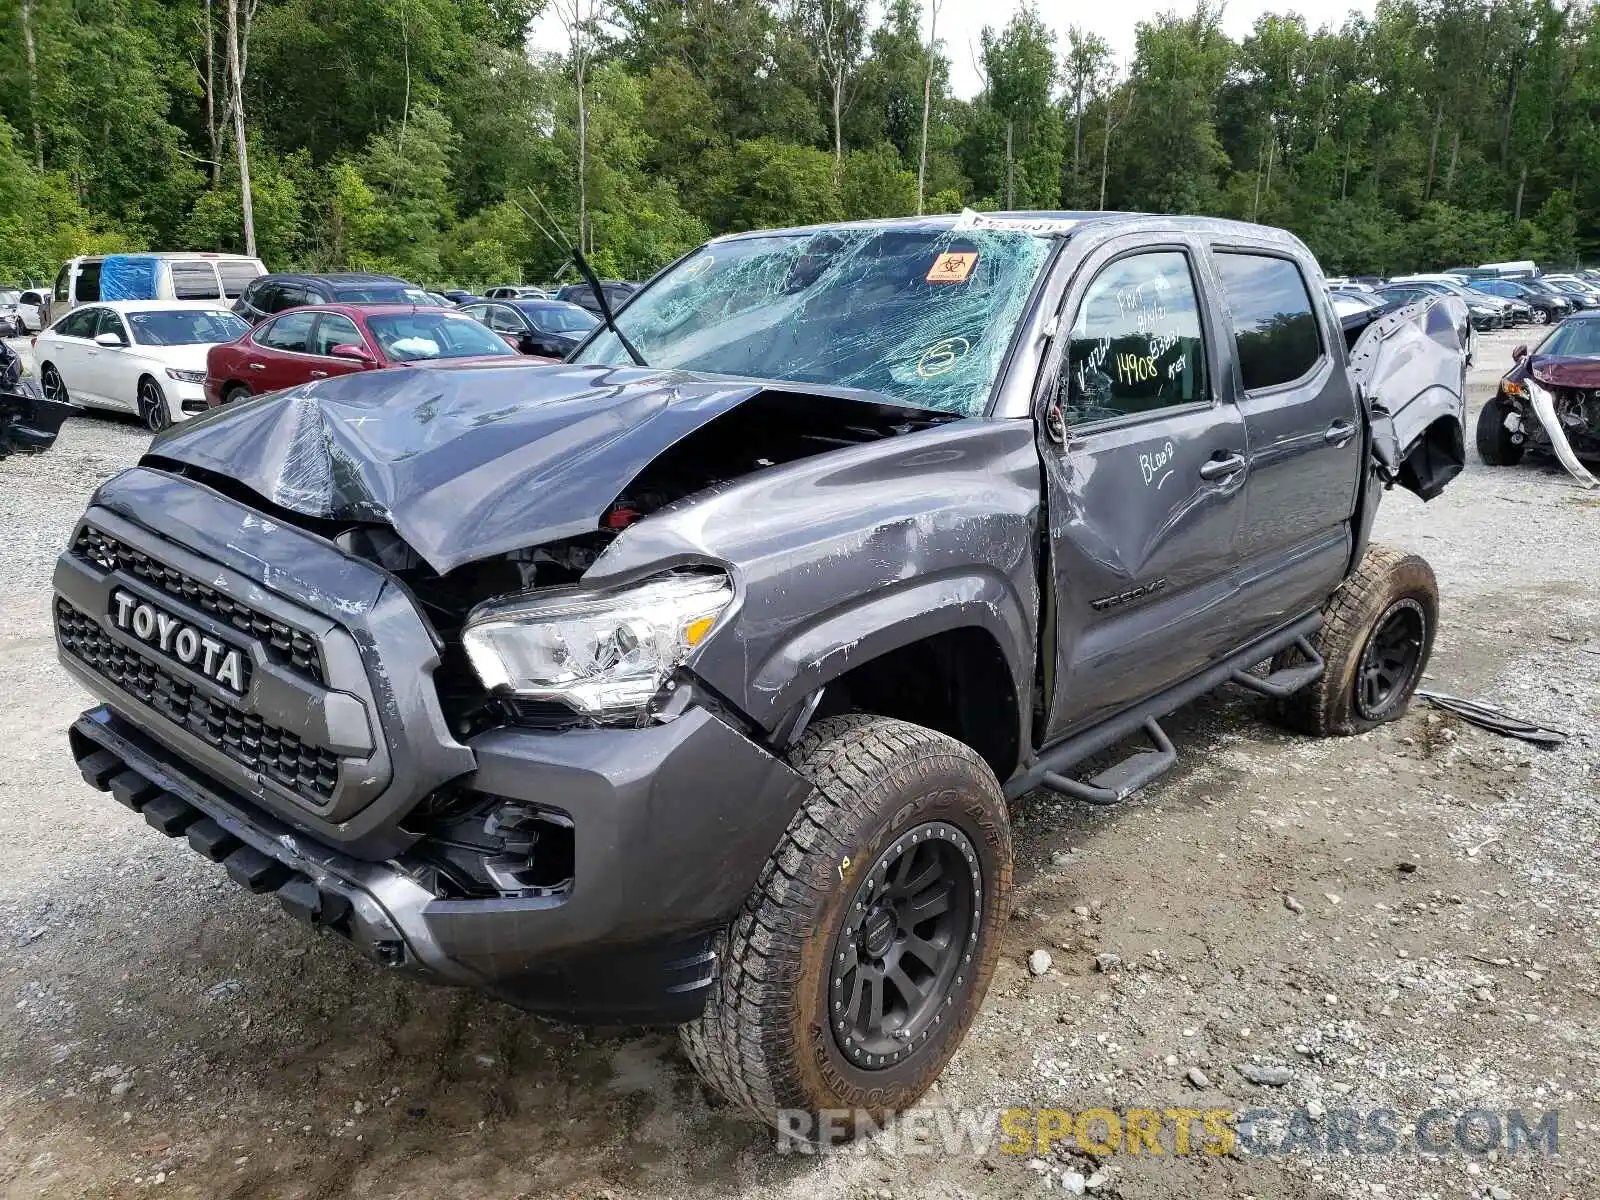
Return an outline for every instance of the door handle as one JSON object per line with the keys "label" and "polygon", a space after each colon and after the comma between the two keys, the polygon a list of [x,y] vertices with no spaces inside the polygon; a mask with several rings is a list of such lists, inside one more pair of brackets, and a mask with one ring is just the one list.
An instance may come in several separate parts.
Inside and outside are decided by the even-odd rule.
{"label": "door handle", "polygon": [[323,370],[311,370],[308,373],[311,378],[324,378],[328,377],[328,372]]}
{"label": "door handle", "polygon": [[1339,420],[1330,424],[1324,432],[1323,437],[1325,442],[1336,445],[1340,445],[1355,434],[1355,425],[1347,421]]}
{"label": "door handle", "polygon": [[252,362],[247,365],[253,370],[262,370],[266,369],[265,364],[256,362]]}
{"label": "door handle", "polygon": [[1233,453],[1225,457],[1209,459],[1199,467],[1200,478],[1209,481],[1214,481],[1228,478],[1243,470],[1246,464],[1243,454]]}

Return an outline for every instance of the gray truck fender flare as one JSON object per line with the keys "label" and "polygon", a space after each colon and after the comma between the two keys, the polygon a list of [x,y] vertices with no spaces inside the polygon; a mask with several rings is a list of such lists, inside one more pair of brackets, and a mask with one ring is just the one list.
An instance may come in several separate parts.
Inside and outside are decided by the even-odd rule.
{"label": "gray truck fender flare", "polygon": [[777,728],[827,684],[856,667],[892,651],[941,633],[968,626],[982,629],[995,639],[1008,666],[1020,705],[1031,689],[1035,649],[1027,607],[1004,576],[995,571],[918,577],[856,599],[851,603],[825,611],[799,628],[757,667],[750,682],[750,697],[763,711],[755,717],[769,728]]}

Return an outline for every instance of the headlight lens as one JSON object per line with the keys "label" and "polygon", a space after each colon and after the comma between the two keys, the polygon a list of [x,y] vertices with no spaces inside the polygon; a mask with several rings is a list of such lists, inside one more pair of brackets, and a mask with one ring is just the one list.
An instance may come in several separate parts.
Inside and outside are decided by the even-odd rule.
{"label": "headlight lens", "polygon": [[611,721],[642,718],[648,704],[671,675],[707,637],[733,598],[732,584],[726,574],[675,572],[611,594],[573,591],[543,599],[484,606],[470,614],[461,638],[477,675],[491,691],[560,702],[593,719]]}
{"label": "headlight lens", "polygon": [[203,370],[188,370],[173,368],[167,368],[166,373],[168,377],[176,381],[187,383],[204,383],[207,373]]}

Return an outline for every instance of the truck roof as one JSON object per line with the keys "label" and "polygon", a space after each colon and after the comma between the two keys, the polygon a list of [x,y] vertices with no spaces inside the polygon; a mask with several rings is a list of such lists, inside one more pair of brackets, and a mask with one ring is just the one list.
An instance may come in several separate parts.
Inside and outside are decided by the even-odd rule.
{"label": "truck roof", "polygon": [[845,221],[734,233],[712,239],[713,244],[766,236],[817,232],[840,229],[898,229],[935,231],[993,230],[1035,234],[1044,237],[1067,236],[1083,228],[1112,224],[1186,230],[1216,234],[1223,233],[1299,243],[1297,239],[1279,228],[1220,218],[1117,211],[1078,211],[1058,210],[979,212],[968,209],[958,213]]}

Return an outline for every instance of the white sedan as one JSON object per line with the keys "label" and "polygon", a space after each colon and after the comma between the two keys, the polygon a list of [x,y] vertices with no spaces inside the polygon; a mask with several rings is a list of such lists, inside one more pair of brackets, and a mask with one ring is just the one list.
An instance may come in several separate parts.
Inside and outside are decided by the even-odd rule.
{"label": "white sedan", "polygon": [[112,301],[78,307],[34,338],[34,359],[41,387],[50,399],[137,413],[152,431],[159,431],[190,414],[205,411],[204,383],[207,351],[216,344],[232,341],[250,330],[243,318],[211,304],[164,301]]}

